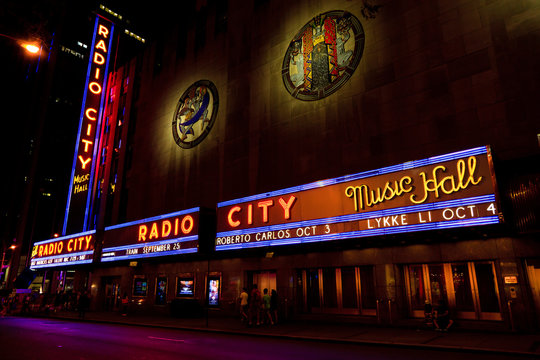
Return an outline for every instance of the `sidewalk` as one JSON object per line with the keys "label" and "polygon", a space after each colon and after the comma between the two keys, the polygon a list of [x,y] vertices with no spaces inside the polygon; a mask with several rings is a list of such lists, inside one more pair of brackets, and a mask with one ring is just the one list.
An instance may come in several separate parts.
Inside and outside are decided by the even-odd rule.
{"label": "sidewalk", "polygon": [[[430,329],[422,328],[384,327],[373,325],[364,325],[352,323],[323,323],[314,321],[300,320],[290,321],[272,326],[268,325],[248,327],[235,318],[225,317],[195,318],[197,319],[175,318],[165,315],[152,315],[132,314],[125,316],[111,312],[89,312],[83,321],[133,325],[140,326],[170,328],[199,331],[256,336],[269,336],[300,340],[310,340],[378,345],[432,349],[462,350],[486,353],[496,353],[509,354],[525,358],[540,358],[540,333],[526,334],[491,332],[471,331],[460,329],[455,329],[448,332],[437,332]],[[63,311],[49,315],[49,317],[81,321],[76,312],[67,312]]]}

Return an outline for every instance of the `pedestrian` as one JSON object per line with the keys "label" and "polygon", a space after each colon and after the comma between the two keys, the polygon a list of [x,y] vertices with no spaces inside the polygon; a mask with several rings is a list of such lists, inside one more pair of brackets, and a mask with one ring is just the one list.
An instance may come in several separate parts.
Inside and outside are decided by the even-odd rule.
{"label": "pedestrian", "polygon": [[270,306],[270,312],[273,317],[273,320],[274,324],[278,324],[278,295],[276,290],[272,289],[271,293]]}
{"label": "pedestrian", "polygon": [[80,319],[84,319],[85,315],[90,303],[90,299],[87,290],[84,291],[84,292],[80,294],[78,302],[78,306],[79,316]]}
{"label": "pedestrian", "polygon": [[8,312],[7,310],[8,315],[12,315],[11,314],[16,312],[18,304],[18,297],[14,295],[11,295],[8,299]]}
{"label": "pedestrian", "polygon": [[42,296],[41,294],[40,311],[45,313],[47,315],[49,314],[49,310],[50,306],[49,302],[49,298],[47,294],[43,294]]}
{"label": "pedestrian", "polygon": [[121,300],[122,310],[122,316],[127,316],[129,301],[128,295],[125,291]]}
{"label": "pedestrian", "polygon": [[54,312],[60,311],[62,303],[63,292],[59,290],[56,295],[54,299]]}
{"label": "pedestrian", "polygon": [[249,298],[249,320],[248,325],[251,326],[253,321],[253,318],[256,318],[256,325],[259,326],[260,324],[261,299],[261,295],[257,287],[257,284],[254,284]]}
{"label": "pedestrian", "polygon": [[23,299],[21,309],[21,314],[25,314],[30,312],[30,297],[29,295],[25,295]]}
{"label": "pedestrian", "polygon": [[265,323],[269,322],[272,325],[274,325],[271,314],[270,315],[271,302],[271,298],[269,294],[268,293],[268,289],[266,288],[263,290],[262,305],[264,317],[264,321]]}
{"label": "pedestrian", "polygon": [[247,289],[244,287],[239,297],[240,307],[241,321],[248,321],[248,313],[247,315],[248,309],[248,302],[249,296],[247,292]]}
{"label": "pedestrian", "polygon": [[436,331],[447,331],[452,325],[454,321],[450,318],[448,306],[445,301],[441,299],[438,303],[438,306],[436,311],[436,315],[433,319],[433,323],[435,326]]}
{"label": "pedestrian", "polygon": [[429,327],[433,327],[433,307],[430,302],[429,300],[425,300],[424,311],[424,318],[425,324]]}
{"label": "pedestrian", "polygon": [[3,317],[6,315],[7,311],[7,302],[5,298],[3,297],[1,297],[0,300],[0,316]]}

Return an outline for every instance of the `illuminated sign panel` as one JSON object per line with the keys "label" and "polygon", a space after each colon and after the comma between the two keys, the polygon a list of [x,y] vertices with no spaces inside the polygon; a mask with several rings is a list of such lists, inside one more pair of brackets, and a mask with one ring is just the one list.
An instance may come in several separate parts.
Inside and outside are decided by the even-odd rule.
{"label": "illuminated sign panel", "polygon": [[472,149],[332,179],[272,192],[224,202],[218,204],[217,219],[216,250],[223,250],[325,241],[429,230],[492,224],[500,223],[499,214],[495,193],[494,177],[489,146]]}
{"label": "illuminated sign panel", "polygon": [[198,252],[199,207],[186,210],[109,227],[105,228],[103,247],[101,258],[102,262],[172,255]]}
{"label": "illuminated sign panel", "polygon": [[109,60],[114,28],[113,24],[97,15],[95,23],[94,34],[91,49],[79,124],[79,128],[74,159],[63,230],[64,235],[67,231],[81,231],[88,230],[87,224],[95,167],[95,159],[97,154],[99,131],[102,119],[103,102],[105,98]]}
{"label": "illuminated sign panel", "polygon": [[93,259],[95,239],[95,231],[80,233],[51,239],[34,243],[30,261],[30,268],[33,269],[91,263]]}

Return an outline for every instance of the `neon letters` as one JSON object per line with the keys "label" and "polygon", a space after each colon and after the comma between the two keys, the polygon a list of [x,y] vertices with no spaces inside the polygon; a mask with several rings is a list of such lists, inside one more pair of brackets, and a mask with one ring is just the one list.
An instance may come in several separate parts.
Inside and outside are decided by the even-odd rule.
{"label": "neon letters", "polygon": [[143,242],[149,240],[155,240],[168,238],[170,236],[178,236],[181,230],[183,235],[188,235],[193,230],[195,221],[191,215],[185,215],[180,221],[179,217],[172,219],[162,220],[161,223],[155,222],[148,224],[141,224],[138,228],[138,242]]}
{"label": "neon letters", "polygon": [[[349,198],[353,198],[354,206],[357,212],[381,203],[392,200],[405,194],[412,192],[409,197],[409,201],[414,204],[421,204],[426,202],[431,193],[435,199],[439,199],[442,194],[450,195],[461,191],[478,184],[482,181],[483,177],[475,175],[476,170],[477,160],[475,156],[470,156],[467,160],[467,165],[464,159],[458,160],[456,164],[456,175],[441,176],[448,171],[447,167],[440,165],[433,168],[431,172],[423,171],[419,173],[421,186],[415,187],[413,179],[409,176],[403,176],[398,180],[386,182],[385,186],[370,189],[368,185],[364,184],[357,186],[350,186],[345,189],[345,195]],[[419,192],[414,192],[415,188],[419,188]]]}
{"label": "neon letters", "polygon": [[56,241],[43,244],[36,245],[36,248],[33,253],[33,257],[42,258],[40,257],[75,253],[94,249],[93,248],[93,235],[85,235]]}
{"label": "neon letters", "polygon": [[[269,223],[269,209],[275,205],[272,199],[257,201],[257,207],[261,209],[256,213],[260,213],[261,219],[263,223]],[[283,219],[288,221],[291,217],[291,210],[295,202],[296,197],[292,195],[286,200],[282,197],[279,198],[278,202],[283,212]],[[234,206],[229,210],[227,218],[228,224],[233,228],[241,225],[240,214],[243,210],[243,208],[239,206]],[[246,211],[245,220],[248,225],[253,225],[253,217],[254,213],[253,204],[248,204],[245,207]]]}
{"label": "neon letters", "polygon": [[[108,40],[110,29],[103,24],[99,24],[96,39],[96,44],[94,47],[94,54],[90,68],[89,81],[87,89],[91,94],[87,94],[88,98],[84,112],[79,145],[78,168],[82,171],[89,171],[89,166],[92,159],[92,155],[98,118],[99,113],[97,107],[103,91],[105,75],[105,65],[108,49],[105,40]],[[99,98],[97,104],[92,98],[92,94]],[[77,187],[75,187],[74,192],[77,192]],[[82,190],[88,190],[87,188]]]}
{"label": "neon letters", "polygon": [[103,116],[103,105],[106,97],[108,69],[114,30],[114,25],[98,15],[95,21],[93,37],[89,58],[86,81],[83,95],[83,99],[79,121],[79,125],[67,205],[64,220],[63,234],[88,230],[88,220],[91,215],[92,193],[94,189],[96,159],[99,153],[101,125]]}

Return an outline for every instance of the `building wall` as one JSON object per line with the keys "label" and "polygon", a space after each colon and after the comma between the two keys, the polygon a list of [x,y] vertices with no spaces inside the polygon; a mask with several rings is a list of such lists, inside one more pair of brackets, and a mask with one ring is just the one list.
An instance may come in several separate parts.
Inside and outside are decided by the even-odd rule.
{"label": "building wall", "polygon": [[[195,10],[208,15],[205,42],[201,42],[195,27],[188,27],[186,55],[177,56],[181,24],[171,24],[168,32],[144,54],[140,75],[140,93],[134,96],[131,123],[136,124],[131,165],[122,175],[128,194],[126,222],[197,206],[212,208],[219,202],[483,145],[492,145],[496,161],[504,163],[540,155],[537,137],[539,132],[537,92],[539,72],[536,47],[540,8],[532,3],[504,1],[376,1],[381,7],[374,18],[363,18],[363,1],[264,1],[254,7],[254,2],[230,0],[226,32],[214,31],[215,11],[212,4]],[[152,310],[156,276],[166,274],[169,282],[168,301],[174,300],[174,282],[179,273],[192,272],[197,276],[196,298],[203,303],[205,274],[210,271],[222,273],[222,310],[232,311],[241,288],[248,285],[248,271],[276,270],[277,292],[295,308],[298,269],[374,265],[376,299],[391,302],[397,318],[408,318],[406,267],[411,264],[446,264],[456,262],[493,261],[500,304],[500,317],[509,328],[511,300],[518,329],[530,328],[534,306],[522,259],[540,257],[534,235],[516,237],[505,225],[493,230],[474,229],[411,234],[374,239],[365,239],[278,249],[273,257],[266,257],[265,249],[209,254],[156,259],[131,268],[124,264],[95,267],[92,277],[96,307],[103,305],[101,287],[105,278],[118,277],[121,288],[131,292],[134,275],[147,275],[150,284],[146,307]],[[286,91],[281,75],[283,60],[291,39],[315,15],[337,9],[349,11],[361,21],[365,34],[365,49],[360,64],[348,82],[335,93],[319,101],[299,101]],[[189,86],[202,78],[214,82],[219,94],[219,110],[215,125],[205,140],[193,149],[180,149],[173,139],[171,126],[178,99]],[[518,276],[518,285],[504,284],[505,275]],[[509,175],[495,163],[497,177]],[[379,314],[391,323],[389,311],[383,309]],[[513,300],[511,289],[517,290],[517,300]]]}
{"label": "building wall", "polygon": [[[194,206],[214,207],[217,202],[454,151],[487,144],[493,145],[496,158],[506,160],[538,153],[537,135],[540,131],[536,116],[540,109],[535,97],[540,70],[535,66],[539,55],[535,48],[540,9],[532,3],[501,1],[423,1],[378,1],[381,6],[374,19],[362,18],[363,2],[337,1],[267,1],[255,8],[252,2],[229,0],[228,32],[215,34],[212,8],[208,9],[206,42],[195,51],[195,28],[189,29],[186,56],[177,59],[178,24],[173,24],[165,37],[160,71],[155,72],[156,45],[144,55],[132,168],[129,182],[128,219],[136,219]],[[299,101],[286,91],[281,78],[281,66],[290,40],[314,15],[335,9],[347,10],[360,19],[366,35],[364,54],[351,79],[335,93],[319,101]],[[194,149],[180,149],[173,140],[171,125],[178,98],[191,84],[200,79],[212,80],[219,91],[219,110],[216,122],[208,137]]]}

